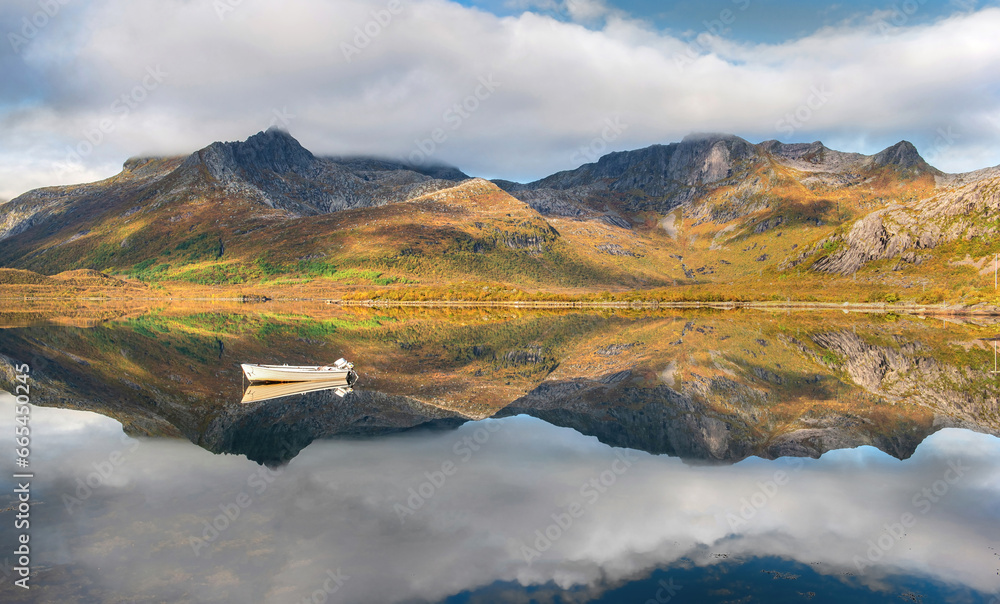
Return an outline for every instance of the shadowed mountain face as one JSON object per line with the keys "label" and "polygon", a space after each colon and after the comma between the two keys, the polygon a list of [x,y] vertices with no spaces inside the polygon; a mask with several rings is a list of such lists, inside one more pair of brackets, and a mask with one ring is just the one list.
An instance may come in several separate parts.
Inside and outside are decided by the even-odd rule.
{"label": "shadowed mountain face", "polygon": [[468,420],[458,413],[423,404],[413,398],[362,390],[340,398],[330,390],[294,396],[286,400],[259,405],[227,406],[214,417],[201,436],[203,446],[216,453],[241,454],[262,465],[274,466],[285,464],[316,439],[335,437],[376,437],[415,429],[452,430]]}
{"label": "shadowed mountain face", "polygon": [[[591,435],[608,444],[681,457],[692,462],[732,463],[748,457],[819,456],[832,449],[872,445],[898,458],[908,458],[926,436],[948,426],[993,434],[1000,434],[999,388],[989,372],[990,351],[984,339],[993,329],[972,325],[929,325],[915,318],[870,322],[853,317],[767,316],[744,313],[665,315],[630,318],[583,315],[472,313],[467,316],[333,311],[314,319],[271,312],[264,316],[244,311],[148,316],[88,328],[31,327],[0,330],[0,369],[9,383],[15,364],[25,362],[33,366],[33,403],[90,410],[116,418],[131,435],[184,437],[214,453],[237,453],[269,466],[287,462],[317,438],[371,437],[413,429],[452,429],[471,419],[526,414]],[[361,375],[353,393],[341,398],[329,390],[242,405],[240,362],[308,364],[343,355],[355,362]]]}
{"label": "shadowed mountain face", "polygon": [[502,411],[501,415],[531,415],[552,424],[570,428],[611,445],[678,457],[690,462],[731,463],[753,456],[769,459],[784,457],[819,457],[827,451],[864,445],[873,446],[899,459],[907,459],[927,436],[945,427],[962,426],[963,422],[929,421],[927,417],[901,415],[895,420],[899,425],[891,432],[883,432],[880,427],[839,414],[832,413],[804,423],[799,429],[771,439],[755,433],[754,417],[768,401],[754,398],[757,393],[739,388],[734,383],[714,382],[709,387],[728,396],[728,402],[743,408],[722,411],[694,397],[663,386],[647,388],[625,386],[615,387],[606,383],[582,380],[566,383],[544,384]]}
{"label": "shadowed mountain face", "polygon": [[723,134],[693,134],[676,143],[652,146],[641,150],[611,153],[598,161],[527,184],[498,181],[501,187],[544,214],[580,215],[594,210],[601,211],[601,204],[611,203],[632,212],[653,210],[664,213],[740,179],[752,179],[756,173],[773,165],[826,175],[829,184],[858,184],[881,168],[897,170],[901,178],[912,179],[923,174],[944,175],[926,163],[911,143],[903,141],[872,156],[830,150],[819,142],[808,144],[785,144],[773,140],[754,145],[739,137]]}
{"label": "shadowed mountain face", "polygon": [[576,215],[585,212],[591,204],[623,197],[630,211],[655,210],[666,212],[704,193],[710,186],[751,168],[760,158],[754,146],[739,137],[715,134],[690,135],[679,143],[652,146],[641,150],[611,153],[598,161],[570,171],[561,172],[526,185],[502,182],[501,187],[543,213]]}
{"label": "shadowed mountain face", "polygon": [[448,187],[468,177],[455,169],[440,167],[420,172],[398,163],[370,158],[329,159],[316,157],[286,132],[275,128],[251,137],[243,142],[215,143],[190,156],[181,167],[181,171],[196,172],[203,169],[228,191],[257,198],[261,203],[303,215],[318,214],[359,207],[370,207],[400,201]]}

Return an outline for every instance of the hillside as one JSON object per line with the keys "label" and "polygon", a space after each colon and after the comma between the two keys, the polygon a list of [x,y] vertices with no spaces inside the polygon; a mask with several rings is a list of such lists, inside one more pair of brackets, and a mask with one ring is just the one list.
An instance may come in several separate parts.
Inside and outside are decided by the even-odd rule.
{"label": "hillside", "polygon": [[477,179],[445,165],[419,168],[377,158],[314,156],[286,132],[270,130],[236,143],[215,143],[187,157],[130,159],[118,176],[97,183],[32,191],[0,206],[0,266],[48,275],[85,268],[151,284],[152,295],[181,294],[196,287],[227,286],[280,295],[315,297],[501,298],[634,292],[653,299],[748,299],[997,304],[985,260],[1000,249],[994,242],[1000,198],[1000,167],[954,176],[935,169],[906,140],[871,156],[832,150],[819,143],[749,142],[733,135],[693,134],[680,142],[607,155],[596,162],[525,184]]}

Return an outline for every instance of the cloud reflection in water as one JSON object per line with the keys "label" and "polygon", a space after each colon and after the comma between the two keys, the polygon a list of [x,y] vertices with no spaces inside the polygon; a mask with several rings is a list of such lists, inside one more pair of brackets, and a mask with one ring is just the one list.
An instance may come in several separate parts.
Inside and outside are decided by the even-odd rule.
{"label": "cloud reflection in water", "polygon": [[[142,594],[164,601],[299,601],[312,595],[338,568],[347,578],[330,602],[436,600],[503,581],[587,588],[597,594],[681,561],[706,566],[729,560],[773,556],[810,565],[817,571],[880,589],[887,575],[906,575],[965,585],[984,594],[1000,588],[995,551],[1000,535],[1000,438],[950,428],[927,438],[911,459],[900,462],[871,447],[829,452],[820,459],[746,460],[731,466],[691,466],[675,458],[611,448],[593,438],[525,416],[466,424],[451,432],[416,432],[379,438],[317,441],[284,467],[272,472],[240,456],[216,456],[181,440],[144,440],[134,447],[113,420],[82,412],[36,408],[32,417],[38,461],[32,535],[41,593],[48,598],[78,596],[84,588],[99,601]],[[126,453],[111,475],[68,513],[64,495],[73,496],[80,483],[117,450]],[[870,561],[868,550],[905,514],[913,514],[914,524],[859,573],[857,560]],[[0,433],[12,430],[12,401],[0,401]],[[4,584],[4,597],[23,597]],[[526,562],[525,547],[540,554]],[[223,527],[212,540],[211,522]],[[6,543],[11,528],[0,529]]]}

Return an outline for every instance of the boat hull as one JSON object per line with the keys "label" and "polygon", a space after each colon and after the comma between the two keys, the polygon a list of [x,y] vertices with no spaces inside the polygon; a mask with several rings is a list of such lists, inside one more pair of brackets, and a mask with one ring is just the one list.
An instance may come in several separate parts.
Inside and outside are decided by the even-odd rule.
{"label": "boat hull", "polygon": [[288,382],[349,380],[353,373],[352,369],[326,366],[282,366],[241,364],[243,371],[248,380],[252,382]]}

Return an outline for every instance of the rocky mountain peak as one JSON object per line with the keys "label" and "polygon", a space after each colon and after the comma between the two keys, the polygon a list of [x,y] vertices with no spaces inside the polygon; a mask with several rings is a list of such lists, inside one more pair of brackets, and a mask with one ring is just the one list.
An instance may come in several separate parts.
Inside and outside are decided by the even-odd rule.
{"label": "rocky mountain peak", "polygon": [[872,156],[870,162],[873,167],[892,166],[902,169],[915,169],[923,170],[931,168],[928,163],[924,160],[912,143],[904,140]]}
{"label": "rocky mountain peak", "polygon": [[744,139],[732,134],[715,132],[693,132],[683,137],[680,143],[682,145],[713,145],[719,142],[739,144],[741,142],[747,143]]}
{"label": "rocky mountain peak", "polygon": [[315,156],[286,131],[275,128],[271,128],[252,136],[242,143],[215,143],[226,149],[240,167],[256,170],[268,170],[278,173],[285,173],[307,167],[315,161]]}
{"label": "rocky mountain peak", "polygon": [[316,160],[315,156],[303,147],[288,132],[276,128],[272,128],[256,134],[241,142],[216,142],[190,156],[184,164],[202,163],[208,169],[212,176],[221,181],[228,181],[239,175],[283,174],[303,171],[311,167]]}
{"label": "rocky mountain peak", "polygon": [[737,163],[755,157],[757,153],[753,145],[741,138],[733,135],[714,133],[697,133],[686,136],[681,142],[667,145],[657,145],[634,151],[610,154],[600,159],[593,171],[596,177],[605,178],[624,179],[626,189],[641,188],[645,185],[653,185],[656,191],[651,194],[659,195],[669,194],[668,190],[678,185],[693,186],[712,183],[726,178],[732,174]]}
{"label": "rocky mountain peak", "polygon": [[710,133],[697,133],[686,136],[680,143],[659,144],[632,151],[614,152],[602,157],[595,163],[586,164],[576,169],[558,173],[544,179],[525,185],[502,183],[505,188],[540,211],[559,206],[564,214],[573,203],[566,195],[570,195],[582,201],[590,200],[601,204],[600,198],[608,191],[621,195],[630,196],[636,191],[643,191],[643,199],[630,206],[632,210],[647,209],[667,210],[694,197],[705,187],[731,177],[761,156],[756,147],[740,137],[728,134]]}
{"label": "rocky mountain peak", "polygon": [[695,133],[685,137],[677,147],[671,160],[671,167],[675,179],[691,185],[712,183],[728,177],[732,174],[737,163],[758,156],[755,147],[747,141],[734,135],[715,133]]}

